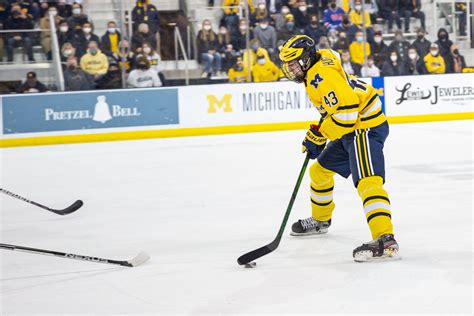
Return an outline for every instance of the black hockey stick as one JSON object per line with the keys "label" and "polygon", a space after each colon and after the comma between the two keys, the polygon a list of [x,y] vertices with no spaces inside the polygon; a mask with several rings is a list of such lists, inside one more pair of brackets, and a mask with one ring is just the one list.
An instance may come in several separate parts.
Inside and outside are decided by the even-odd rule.
{"label": "black hockey stick", "polygon": [[123,260],[125,261],[106,259],[97,257],[87,256],[75,254],[49,250],[40,249],[0,243],[0,249],[18,251],[31,253],[58,257],[92,262],[124,266],[129,267],[135,267],[147,261],[150,257],[145,252],[141,252],[131,260]]}
{"label": "black hockey stick", "polygon": [[262,247],[245,254],[241,256],[237,259],[239,265],[244,265],[249,263],[253,261],[274,251],[278,247],[282,237],[290,214],[295,200],[301,183],[305,173],[309,160],[309,154],[307,154],[299,175],[296,185],[294,189],[285,214],[276,238],[270,243]]}
{"label": "black hockey stick", "polygon": [[39,207],[59,215],[66,215],[74,212],[79,209],[83,205],[83,201],[79,200],[75,201],[74,203],[67,207],[59,210],[50,208],[33,201],[27,199],[14,193],[9,191],[2,188],[0,188],[0,192],[4,193],[10,196],[18,199],[28,203]]}

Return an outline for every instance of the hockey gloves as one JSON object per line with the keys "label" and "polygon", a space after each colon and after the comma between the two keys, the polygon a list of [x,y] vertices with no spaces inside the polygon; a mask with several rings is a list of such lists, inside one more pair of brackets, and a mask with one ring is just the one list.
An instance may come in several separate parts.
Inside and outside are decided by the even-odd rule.
{"label": "hockey gloves", "polygon": [[311,125],[302,144],[303,144],[302,153],[308,152],[310,159],[316,159],[324,149],[326,144],[326,139],[319,131],[319,125]]}

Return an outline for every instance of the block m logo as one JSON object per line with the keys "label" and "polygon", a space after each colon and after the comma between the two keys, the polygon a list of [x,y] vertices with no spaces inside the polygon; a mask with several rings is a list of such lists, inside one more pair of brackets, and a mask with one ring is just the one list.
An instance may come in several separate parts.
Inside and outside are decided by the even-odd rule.
{"label": "block m logo", "polygon": [[225,94],[222,98],[221,100],[217,99],[215,95],[208,95],[207,97],[209,105],[207,113],[215,113],[217,112],[217,108],[221,109],[224,112],[232,112],[231,102],[232,98],[232,94]]}

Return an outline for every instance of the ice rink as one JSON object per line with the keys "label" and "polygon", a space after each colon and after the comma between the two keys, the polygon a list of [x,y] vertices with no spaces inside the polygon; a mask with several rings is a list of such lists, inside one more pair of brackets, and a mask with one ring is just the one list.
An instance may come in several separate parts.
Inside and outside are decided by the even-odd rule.
{"label": "ice rink", "polygon": [[150,254],[151,260],[140,267],[125,268],[10,251],[0,250],[1,271],[0,280],[0,315],[117,314],[121,313],[162,315],[173,314],[199,315],[210,314],[295,314],[370,313],[451,313],[471,314],[473,297],[473,220],[473,121],[393,125],[386,145],[387,179],[386,188],[390,195],[396,236],[403,260],[383,263],[356,263],[352,261],[352,249],[371,239],[360,201],[350,179],[337,178],[334,196],[337,206],[328,235],[298,239],[288,235],[293,221],[310,216],[309,177],[305,177],[280,246],[276,251],[258,260],[257,269],[245,269],[236,263],[237,256],[270,242],[276,235],[304,158],[300,151],[305,131],[263,133],[1,149],[1,187],[55,208],[62,208],[79,198],[85,201],[83,208],[68,216],[62,217],[0,194],[0,242],[117,259],[130,259],[142,249]]}

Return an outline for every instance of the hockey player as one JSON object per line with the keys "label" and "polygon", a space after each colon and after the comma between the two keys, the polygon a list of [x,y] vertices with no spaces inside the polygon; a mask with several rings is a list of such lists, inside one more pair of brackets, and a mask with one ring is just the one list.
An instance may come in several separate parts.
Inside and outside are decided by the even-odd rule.
{"label": "hockey player", "polygon": [[385,177],[383,147],[389,132],[389,127],[378,96],[373,87],[344,71],[338,53],[328,49],[317,50],[312,39],[303,35],[296,35],[286,42],[280,52],[279,56],[282,62],[282,70],[287,78],[298,83],[304,83],[310,99],[321,114],[319,125],[311,125],[303,142],[303,152],[308,152],[311,159],[317,159],[310,169],[312,217],[300,220],[293,224],[291,235],[298,236],[327,233],[335,206],[332,195],[334,184],[333,178],[336,173],[346,178],[352,174],[353,182],[362,200],[364,210],[373,240],[353,250],[354,261],[369,261],[379,259],[397,259],[398,245],[394,238],[391,218],[390,203],[387,192],[383,188]]}

